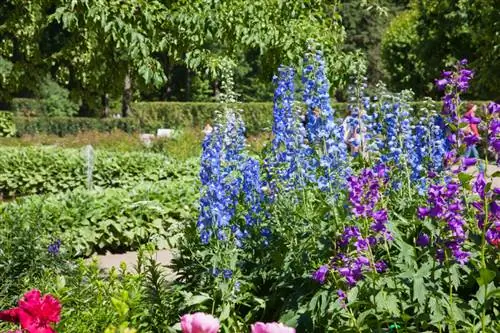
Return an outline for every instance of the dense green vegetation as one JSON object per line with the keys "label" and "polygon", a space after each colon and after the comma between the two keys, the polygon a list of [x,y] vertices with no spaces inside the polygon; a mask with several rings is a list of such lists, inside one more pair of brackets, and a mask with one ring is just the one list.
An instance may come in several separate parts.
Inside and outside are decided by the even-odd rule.
{"label": "dense green vegetation", "polygon": [[113,108],[118,108],[125,115],[131,112],[130,104],[133,100],[180,101],[213,101],[221,90],[220,74],[229,67],[235,74],[236,90],[244,101],[271,100],[271,80],[274,70],[280,63],[297,64],[311,39],[323,46],[330,70],[329,77],[340,101],[346,99],[345,88],[352,75],[367,74],[371,88],[380,80],[388,80],[391,89],[412,88],[420,97],[431,92],[429,83],[438,76],[440,67],[457,59],[468,57],[477,72],[474,88],[469,95],[474,99],[498,99],[496,74],[500,65],[498,53],[498,8],[493,0],[455,1],[417,1],[395,0],[371,1],[337,1],[309,0],[284,6],[281,2],[262,0],[251,2],[236,0],[214,4],[204,1],[176,1],[172,2],[135,0],[124,4],[119,1],[85,1],[77,3],[56,0],[31,2],[29,6],[23,6],[21,0],[7,0],[0,5],[0,108],[15,107],[11,97],[40,98],[44,115],[68,116],[79,110],[80,115],[109,115]]}
{"label": "dense green vegetation", "polygon": [[154,182],[169,179],[177,178],[184,175],[196,175],[197,169],[197,160],[189,160],[182,163],[168,158],[162,154],[135,152],[124,153],[120,152],[94,151],[90,148],[78,149],[60,149],[48,147],[32,148],[20,148],[2,147],[0,157],[0,181],[1,195],[6,198],[32,194],[58,193],[82,188],[108,188],[112,187],[125,188],[130,188],[141,182]]}
{"label": "dense green vegetation", "polygon": [[[111,188],[96,190],[75,189],[70,192],[53,195],[28,196],[2,205],[0,209],[0,218],[3,224],[2,231],[11,234],[16,228],[7,227],[20,222],[27,226],[37,226],[38,232],[48,234],[52,240],[61,239],[64,249],[74,256],[89,255],[96,252],[132,250],[137,249],[140,244],[151,243],[160,248],[176,245],[176,241],[179,237],[178,231],[181,226],[195,217],[197,211],[196,207],[197,195],[195,177],[182,177],[177,179],[143,183],[129,189],[121,188]],[[4,242],[2,248],[6,251],[12,245]],[[2,239],[10,239],[8,235],[2,234]]]}

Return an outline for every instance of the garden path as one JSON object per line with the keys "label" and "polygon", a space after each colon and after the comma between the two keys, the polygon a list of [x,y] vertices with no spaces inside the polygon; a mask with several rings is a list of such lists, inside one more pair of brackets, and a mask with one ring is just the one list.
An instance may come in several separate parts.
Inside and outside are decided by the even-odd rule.
{"label": "garden path", "polygon": [[[497,166],[492,164],[488,164],[486,177],[489,181],[491,178],[492,174],[498,171],[500,171],[500,168]],[[500,187],[500,177],[494,177],[492,186],[495,187]],[[469,168],[468,173],[469,173],[473,175],[477,175],[477,169],[475,168]]]}
{"label": "garden path", "polygon": [[[127,266],[127,272],[135,272],[137,263],[137,258],[138,254],[135,250],[121,254],[114,254],[108,253],[104,255],[95,256],[98,261],[99,267],[105,270],[109,270],[113,267],[119,269],[121,263],[124,262]],[[172,251],[168,249],[158,250],[154,255],[157,262],[164,267],[165,270],[171,272],[166,266],[169,265],[173,257]]]}

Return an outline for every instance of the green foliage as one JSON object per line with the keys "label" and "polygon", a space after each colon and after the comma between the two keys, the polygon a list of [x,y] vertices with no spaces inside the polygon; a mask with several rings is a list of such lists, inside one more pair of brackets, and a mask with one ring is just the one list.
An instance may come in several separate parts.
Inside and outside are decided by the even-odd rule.
{"label": "green foliage", "polygon": [[24,116],[28,117],[41,115],[43,108],[42,102],[38,99],[30,98],[13,98],[11,102],[11,108],[13,112],[14,112],[16,116]]}
{"label": "green foliage", "polygon": [[179,177],[183,175],[194,175],[197,171],[196,161],[192,160],[180,163],[168,159],[160,154],[134,152],[124,153],[97,151],[94,156],[89,159],[82,150],[46,148],[18,148],[2,147],[0,157],[0,181],[1,195],[5,197],[12,197],[33,194],[56,193],[89,186],[89,176],[91,186],[104,188],[113,187],[129,188],[141,182],[148,181],[154,182]]}
{"label": "green foliage", "polygon": [[[52,134],[62,136],[88,131],[109,132],[116,130],[120,130],[129,133],[137,133],[141,127],[137,120],[128,118],[107,118],[103,119],[95,118],[71,117],[14,117],[13,119],[16,126],[16,136],[44,134]],[[149,130],[145,124],[145,130]]]}
{"label": "green foliage", "polygon": [[[166,128],[193,127],[203,128],[207,123],[212,123],[215,118],[215,112],[220,110],[220,104],[214,103],[187,103],[165,102],[143,102],[143,103],[134,103],[133,108],[135,116],[144,124],[157,124]],[[242,109],[248,133],[259,133],[263,131],[269,131],[272,127],[272,103],[259,103],[245,103],[237,104],[237,107]]]}
{"label": "green foliage", "polygon": [[73,116],[77,114],[79,108],[77,104],[73,102],[69,99],[69,91],[59,85],[54,81],[47,77],[41,84],[38,92],[43,112],[43,115],[50,117],[56,117]]}
{"label": "green foliage", "polygon": [[[170,180],[143,184],[128,190],[124,189],[86,190],[81,189],[63,194],[39,196],[29,196],[0,206],[0,217],[3,222],[2,228],[11,229],[10,226],[15,226],[14,230],[23,226],[37,229],[37,233],[62,240],[62,249],[73,255],[89,255],[96,252],[100,253],[126,251],[138,249],[140,244],[149,242],[159,248],[175,246],[179,237],[178,231],[182,226],[196,217],[197,192],[195,179],[191,177],[183,177],[174,181]],[[16,243],[22,244],[17,240],[11,240]]]}
{"label": "green foliage", "polygon": [[[177,128],[201,129],[208,123],[213,123],[215,112],[221,109],[217,103],[205,102],[139,102],[132,105],[134,117],[128,118],[107,118],[103,119],[78,117],[13,117],[17,129],[16,136],[43,134],[53,134],[61,136],[88,131],[110,132],[116,129],[129,133],[140,131],[153,133],[159,128]],[[271,131],[272,125],[272,102],[250,102],[246,103],[239,103],[235,106],[241,110],[246,126],[247,134],[253,135]],[[17,110],[36,113],[39,107],[36,102],[30,99],[16,99]],[[338,117],[344,117],[347,111],[347,103],[338,103],[332,102],[332,106],[336,111]],[[421,101],[410,103],[418,115],[427,102]],[[433,102],[434,107],[438,110],[442,102]],[[472,101],[480,106],[486,105],[484,101]]]}
{"label": "green foliage", "polygon": [[498,48],[500,44],[498,22],[500,11],[494,0],[476,0],[472,1],[464,0],[457,1],[453,0],[431,0],[427,1],[414,1],[411,10],[396,17],[384,35],[382,45],[384,63],[389,71],[391,88],[401,89],[397,87],[412,88],[420,96],[434,94],[433,80],[438,77],[442,68],[453,63],[458,59],[466,58],[471,62],[471,66],[476,72],[476,77],[470,95],[477,99],[495,99],[499,97],[497,88],[498,84],[497,77],[491,73],[497,72],[500,65],[500,58],[498,54]]}
{"label": "green foliage", "polygon": [[388,72],[390,87],[399,90],[410,87],[418,94],[422,94],[422,86],[428,83],[423,76],[422,60],[418,58],[414,51],[415,46],[420,40],[417,31],[417,22],[418,16],[416,11],[412,10],[401,13],[393,20],[383,36],[381,47],[384,65]]}
{"label": "green foliage", "polygon": [[4,111],[0,111],[0,137],[10,137],[15,135],[16,131],[16,127],[11,113],[9,112]]}

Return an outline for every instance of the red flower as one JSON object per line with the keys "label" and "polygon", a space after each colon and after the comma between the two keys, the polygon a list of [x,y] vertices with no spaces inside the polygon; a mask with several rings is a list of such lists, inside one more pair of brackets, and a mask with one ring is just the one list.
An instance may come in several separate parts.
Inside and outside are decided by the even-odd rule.
{"label": "red flower", "polygon": [[17,308],[12,309],[0,312],[0,320],[13,322],[21,324],[21,328],[29,333],[57,333],[51,326],[51,323],[56,323],[60,321],[61,303],[51,295],[45,295],[42,297],[39,290],[34,289],[34,290],[27,292],[19,302]]}
{"label": "red flower", "polygon": [[0,312],[0,320],[10,322],[18,323],[19,321],[19,310],[18,308],[15,308],[7,310],[1,311]]}

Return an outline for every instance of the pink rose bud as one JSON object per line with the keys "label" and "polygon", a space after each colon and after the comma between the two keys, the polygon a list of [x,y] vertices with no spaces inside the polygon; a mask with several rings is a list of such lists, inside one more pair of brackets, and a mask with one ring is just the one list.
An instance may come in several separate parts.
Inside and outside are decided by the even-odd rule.
{"label": "pink rose bud", "polygon": [[288,327],[283,325],[284,324],[273,322],[275,323],[268,323],[256,322],[255,324],[251,325],[251,332],[254,333],[295,333],[295,328]]}
{"label": "pink rose bud", "polygon": [[219,321],[211,315],[199,312],[192,314],[186,314],[181,317],[181,327],[183,333],[216,333],[219,331],[220,325]]}

